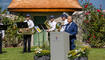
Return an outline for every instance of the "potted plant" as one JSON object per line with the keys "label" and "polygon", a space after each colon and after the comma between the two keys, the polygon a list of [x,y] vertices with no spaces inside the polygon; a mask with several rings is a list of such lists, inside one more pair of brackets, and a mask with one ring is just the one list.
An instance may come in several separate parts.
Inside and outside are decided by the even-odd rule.
{"label": "potted plant", "polygon": [[69,59],[72,60],[88,60],[88,51],[89,53],[88,47],[82,47],[84,48],[77,49],[70,51],[69,50],[68,57]]}
{"label": "potted plant", "polygon": [[37,49],[36,47],[35,52],[34,60],[50,60],[50,51],[49,50],[45,50],[38,48]]}
{"label": "potted plant", "polygon": [[79,60],[88,60],[88,55],[89,51],[87,47],[84,47],[80,49],[80,52],[81,56],[79,58]]}

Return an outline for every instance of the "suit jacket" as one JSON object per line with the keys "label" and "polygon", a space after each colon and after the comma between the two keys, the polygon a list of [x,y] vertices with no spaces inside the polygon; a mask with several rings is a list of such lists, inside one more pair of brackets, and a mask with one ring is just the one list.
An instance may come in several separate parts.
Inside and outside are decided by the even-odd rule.
{"label": "suit jacket", "polygon": [[76,39],[76,35],[78,32],[78,27],[76,23],[72,22],[71,25],[69,24],[66,25],[65,32],[69,33],[70,35],[70,39]]}

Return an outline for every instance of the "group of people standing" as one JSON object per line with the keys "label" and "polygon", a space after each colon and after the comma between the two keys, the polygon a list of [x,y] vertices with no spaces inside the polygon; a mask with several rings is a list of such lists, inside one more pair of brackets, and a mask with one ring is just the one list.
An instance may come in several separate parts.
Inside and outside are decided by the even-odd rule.
{"label": "group of people standing", "polygon": [[[74,41],[76,40],[76,35],[78,32],[78,27],[76,23],[74,21],[73,23],[72,16],[67,16],[66,14],[62,14],[64,15],[61,15],[61,17],[63,24],[60,30],[60,32],[65,32],[69,33],[70,37],[69,35],[70,45],[70,50],[71,50],[75,49],[76,45],[75,47]],[[24,45],[23,52],[27,52],[27,45],[26,47],[28,41],[28,52],[31,52],[31,35],[24,35],[24,42],[23,47]],[[49,22],[47,23],[49,24],[51,28],[46,31],[49,32],[50,32],[55,30],[56,28],[57,21],[56,23],[55,19],[55,16],[51,15],[50,18]],[[30,19],[30,15],[28,15],[30,14],[26,15],[26,19],[27,20],[23,21],[28,23],[28,28],[25,30],[29,30],[29,29],[34,27],[34,22]]]}
{"label": "group of people standing", "polygon": [[[63,14],[61,17],[63,24],[60,30],[60,32],[65,32],[69,33],[70,37],[70,50],[76,49],[75,48],[74,40],[76,40],[76,35],[78,31],[78,27],[76,23],[74,23],[71,16],[66,16],[68,15]],[[23,50],[24,54],[26,52],[31,52],[31,35],[22,35],[24,36],[23,45]],[[50,19],[48,23],[51,27],[51,28],[46,31],[49,32],[50,32],[55,30],[56,28],[57,21],[56,23],[55,18],[52,14],[50,17]],[[26,28],[27,31],[32,28],[34,27],[34,23],[31,19],[30,17],[31,17],[28,13],[26,16],[26,20],[23,22],[27,22],[28,26],[28,28]],[[0,32],[2,36],[0,40],[0,53],[2,53],[1,49],[2,47],[2,42],[1,44],[3,37],[4,39],[4,31],[0,30]],[[1,23],[0,21],[0,25],[4,25]],[[28,44],[28,50],[27,47],[27,42]],[[0,20],[1,22],[1,18]]]}
{"label": "group of people standing", "polygon": [[[74,21],[73,23],[72,16],[67,16],[66,14],[62,14],[64,15],[61,15],[61,17],[63,24],[60,30],[60,32],[65,32],[69,33],[70,37],[69,36],[70,42],[70,50],[71,50],[75,49],[76,45],[75,47],[74,41],[76,40],[76,35],[78,32],[78,27],[76,23]],[[55,18],[53,15],[51,16],[50,17],[49,25],[53,28],[47,30],[48,32],[53,31],[56,29],[56,24],[58,23],[56,23],[54,18]]]}

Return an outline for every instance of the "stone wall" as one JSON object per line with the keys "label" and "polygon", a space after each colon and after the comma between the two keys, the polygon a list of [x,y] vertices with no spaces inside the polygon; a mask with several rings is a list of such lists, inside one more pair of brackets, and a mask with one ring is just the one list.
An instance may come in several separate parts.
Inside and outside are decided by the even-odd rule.
{"label": "stone wall", "polygon": [[82,23],[84,19],[84,15],[83,11],[78,11],[74,12],[72,16],[73,16],[73,21],[78,25],[78,29],[77,40],[78,40],[82,41],[83,39],[83,38],[82,25]]}

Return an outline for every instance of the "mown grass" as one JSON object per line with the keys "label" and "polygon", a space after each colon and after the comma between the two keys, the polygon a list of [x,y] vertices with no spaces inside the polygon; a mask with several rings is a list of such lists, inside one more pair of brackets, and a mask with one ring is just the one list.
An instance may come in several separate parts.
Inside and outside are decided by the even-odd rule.
{"label": "mown grass", "polygon": [[33,52],[29,53],[24,53],[22,52],[22,48],[3,48],[3,54],[0,54],[0,60],[34,60],[33,58],[34,54],[34,49],[33,47],[32,50]]}
{"label": "mown grass", "polygon": [[[89,51],[88,60],[105,60],[105,48],[90,48]],[[82,45],[86,43],[79,41],[81,40],[76,40],[75,42],[77,50],[79,48],[81,48],[81,46],[84,46]]]}
{"label": "mown grass", "polygon": [[[16,48],[3,48],[3,54],[0,54],[0,60],[34,60],[33,56],[34,58],[34,51],[35,47],[34,46],[31,50],[33,51],[30,53],[22,53],[22,51],[23,49],[18,47]],[[89,52],[88,59],[91,60],[105,60],[105,48],[91,48]]]}
{"label": "mown grass", "polygon": [[91,48],[90,51],[89,56],[88,54],[89,60],[105,60],[105,48]]}

